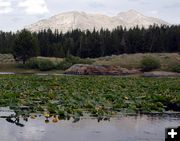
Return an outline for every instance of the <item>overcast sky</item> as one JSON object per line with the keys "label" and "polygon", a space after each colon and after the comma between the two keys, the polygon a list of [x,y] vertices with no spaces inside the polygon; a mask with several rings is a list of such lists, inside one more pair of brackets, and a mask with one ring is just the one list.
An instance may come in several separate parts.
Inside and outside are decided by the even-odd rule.
{"label": "overcast sky", "polygon": [[137,10],[145,15],[160,18],[172,24],[180,24],[180,0],[0,0],[0,30],[8,31],[12,30],[13,31],[20,29],[27,25],[31,24],[39,20],[44,19],[59,13],[67,11],[82,11],[92,13],[99,13],[106,14],[112,16],[116,15],[118,13],[123,11],[127,11],[131,9]]}

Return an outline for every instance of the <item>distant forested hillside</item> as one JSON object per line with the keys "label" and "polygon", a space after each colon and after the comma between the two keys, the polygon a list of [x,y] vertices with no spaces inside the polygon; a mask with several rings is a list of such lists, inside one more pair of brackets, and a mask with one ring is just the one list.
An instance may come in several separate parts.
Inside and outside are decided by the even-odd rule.
{"label": "distant forested hillside", "polygon": [[[98,31],[94,30],[93,32],[88,31],[73,30],[72,32],[68,32],[64,34],[61,33],[56,30],[54,33],[50,30],[45,30],[38,33],[30,33],[38,40],[38,55],[42,56],[53,57],[65,57],[71,55],[78,56],[84,58],[88,57],[93,58],[111,55],[116,55],[126,53],[153,53],[170,52],[168,53],[175,52],[180,52],[180,26],[163,26],[159,27],[155,25],[151,26],[147,29],[135,27],[135,28],[128,30],[121,28],[123,27],[118,27],[112,31],[107,30],[103,30]],[[13,53],[13,49],[15,40],[19,34],[19,32],[16,33],[0,31],[0,53]]]}

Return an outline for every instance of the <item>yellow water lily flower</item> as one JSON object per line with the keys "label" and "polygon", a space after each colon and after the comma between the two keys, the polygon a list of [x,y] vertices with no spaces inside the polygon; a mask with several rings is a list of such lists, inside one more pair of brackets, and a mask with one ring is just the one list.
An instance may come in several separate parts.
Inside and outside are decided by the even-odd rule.
{"label": "yellow water lily flower", "polygon": [[47,113],[44,113],[44,117],[49,118],[51,116]]}
{"label": "yellow water lily flower", "polygon": [[129,99],[127,96],[123,97],[127,100]]}
{"label": "yellow water lily flower", "polygon": [[60,119],[56,116],[54,116],[52,122],[57,123],[59,120]]}
{"label": "yellow water lily flower", "polygon": [[31,119],[35,119],[37,117],[35,115],[31,115],[30,117]]}

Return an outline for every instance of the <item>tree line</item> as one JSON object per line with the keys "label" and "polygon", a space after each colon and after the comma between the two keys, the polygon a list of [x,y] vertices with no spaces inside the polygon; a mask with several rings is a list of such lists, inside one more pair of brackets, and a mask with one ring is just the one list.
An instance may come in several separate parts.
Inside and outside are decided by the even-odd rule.
{"label": "tree line", "polygon": [[[180,25],[165,26],[165,25],[160,26],[152,25],[148,29],[136,27],[127,30],[127,29],[122,27],[118,27],[112,31],[101,29],[100,31],[96,31],[95,29],[91,32],[88,30],[85,31],[75,30],[63,34],[63,33],[56,30],[54,32],[49,29],[41,31],[37,33],[32,33],[26,30],[19,31],[15,33],[10,32],[6,32],[0,31],[0,53],[11,53],[16,55],[21,54],[27,53],[28,55],[32,54],[32,56],[38,55],[48,57],[65,57],[69,55],[78,56],[82,58],[86,58],[88,57],[93,58],[112,55],[117,55],[125,53],[129,54],[132,53],[158,53],[167,52],[171,53],[180,51]],[[25,48],[26,52],[21,52],[21,48]],[[30,48],[30,50],[27,49]]]}

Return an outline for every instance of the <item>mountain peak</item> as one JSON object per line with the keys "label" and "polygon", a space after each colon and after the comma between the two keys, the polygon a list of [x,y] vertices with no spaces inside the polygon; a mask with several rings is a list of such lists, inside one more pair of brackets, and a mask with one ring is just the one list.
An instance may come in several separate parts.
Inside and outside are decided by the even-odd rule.
{"label": "mountain peak", "polygon": [[131,9],[126,12],[122,12],[118,13],[118,16],[144,16],[144,15],[137,11],[133,9]]}
{"label": "mountain peak", "polygon": [[157,24],[158,25],[167,25],[168,23],[162,20],[145,16],[135,10],[131,9],[130,11],[124,12],[119,13],[117,16],[110,17],[102,14],[89,14],[84,12],[74,11],[67,12],[61,13],[46,20],[42,20],[36,23],[26,27],[25,28],[33,32],[37,32],[45,29],[49,29],[49,28],[54,31],[56,29],[64,33],[75,29],[79,29],[83,31],[89,29],[87,30],[93,31],[94,27],[97,30],[103,29],[107,29],[112,30],[117,27],[120,26],[128,28],[131,28],[138,25],[139,27],[143,27],[147,28],[151,25]]}

